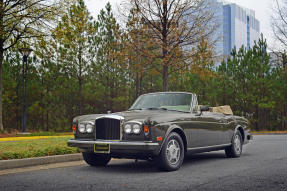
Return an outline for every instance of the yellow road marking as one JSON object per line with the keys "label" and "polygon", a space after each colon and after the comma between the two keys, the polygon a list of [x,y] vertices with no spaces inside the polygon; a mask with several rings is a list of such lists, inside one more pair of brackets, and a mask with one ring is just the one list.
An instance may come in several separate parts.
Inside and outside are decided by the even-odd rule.
{"label": "yellow road marking", "polygon": [[0,138],[0,142],[3,141],[12,141],[27,140],[31,140],[42,139],[57,138],[63,138],[67,137],[70,138],[74,137],[71,135],[65,135],[63,136],[39,136],[23,137],[14,137]]}

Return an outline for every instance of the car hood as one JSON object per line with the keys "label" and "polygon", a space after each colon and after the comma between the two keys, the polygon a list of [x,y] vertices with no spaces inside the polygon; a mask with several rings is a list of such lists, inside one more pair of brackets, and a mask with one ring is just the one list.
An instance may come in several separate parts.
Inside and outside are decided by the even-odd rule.
{"label": "car hood", "polygon": [[179,112],[175,111],[155,110],[136,110],[132,111],[127,111],[114,113],[108,114],[95,114],[79,116],[75,118],[74,118],[73,122],[77,122],[75,123],[86,121],[94,121],[99,117],[104,117],[102,116],[108,117],[119,116],[124,117],[124,122],[131,121],[137,121],[145,123],[151,123],[151,121],[158,122],[156,123],[162,122],[166,122],[175,119],[184,114],[191,114],[187,113]]}

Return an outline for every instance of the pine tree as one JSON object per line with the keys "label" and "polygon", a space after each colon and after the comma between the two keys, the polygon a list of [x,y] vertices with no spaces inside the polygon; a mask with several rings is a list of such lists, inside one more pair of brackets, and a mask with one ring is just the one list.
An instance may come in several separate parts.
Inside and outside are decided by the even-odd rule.
{"label": "pine tree", "polygon": [[119,24],[117,23],[112,11],[110,3],[108,3],[104,9],[100,11],[97,22],[98,30],[97,35],[96,58],[96,62],[94,65],[93,72],[97,80],[104,88],[105,96],[104,94],[105,105],[104,107],[106,111],[117,110],[121,108],[126,108],[126,104],[122,101],[124,97],[127,93],[125,86],[128,76],[127,65],[125,61],[125,57],[121,51],[123,49],[122,44],[121,32]]}
{"label": "pine tree", "polygon": [[95,53],[95,38],[96,26],[83,0],[77,0],[69,9],[67,13],[62,18],[54,32],[55,36],[55,46],[60,57],[63,65],[63,72],[67,73],[68,76],[70,76],[78,81],[78,95],[79,99],[78,103],[79,107],[79,114],[83,114],[83,93],[82,91],[86,76],[92,61],[93,61]]}

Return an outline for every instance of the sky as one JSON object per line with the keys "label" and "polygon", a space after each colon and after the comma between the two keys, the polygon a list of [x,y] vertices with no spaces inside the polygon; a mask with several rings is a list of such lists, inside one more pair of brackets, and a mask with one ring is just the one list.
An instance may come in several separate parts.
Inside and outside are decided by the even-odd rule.
{"label": "sky", "polygon": [[[226,0],[226,1],[238,4],[238,5],[251,9],[255,11],[256,17],[260,22],[260,29],[263,34],[267,40],[269,47],[275,46],[274,45],[273,36],[270,24],[272,9],[270,8],[274,7],[275,0]],[[86,3],[89,10],[95,18],[100,11],[102,9],[105,7],[106,3],[110,2],[115,13],[116,15],[117,10],[117,6],[119,6],[122,1],[123,0],[85,0]]]}
{"label": "sky", "polygon": [[255,16],[260,22],[260,29],[263,34],[267,40],[267,42],[270,47],[273,46],[274,46],[273,42],[273,33],[272,31],[270,22],[272,13],[272,7],[274,7],[275,0],[228,0],[228,2],[236,3],[237,4],[244,7],[251,9],[255,11]]}

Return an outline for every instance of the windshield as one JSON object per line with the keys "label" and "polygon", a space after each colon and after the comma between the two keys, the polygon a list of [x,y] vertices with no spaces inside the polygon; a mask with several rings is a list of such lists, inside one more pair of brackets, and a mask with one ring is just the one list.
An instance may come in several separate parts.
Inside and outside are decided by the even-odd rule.
{"label": "windshield", "polygon": [[192,94],[182,93],[156,93],[154,94],[148,94],[140,96],[131,107],[129,110],[134,110],[151,109],[155,109],[172,110],[189,112],[190,110],[190,106],[192,98]]}

